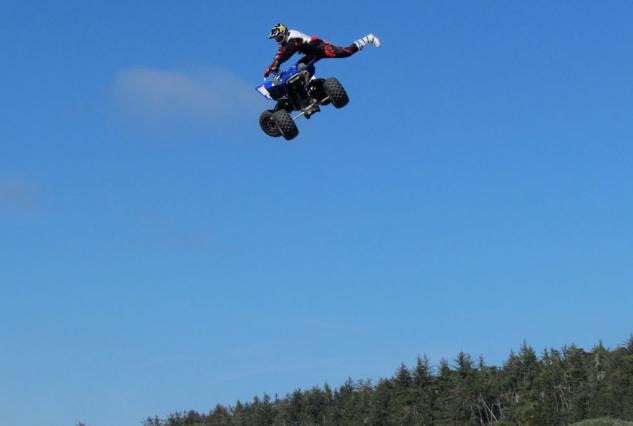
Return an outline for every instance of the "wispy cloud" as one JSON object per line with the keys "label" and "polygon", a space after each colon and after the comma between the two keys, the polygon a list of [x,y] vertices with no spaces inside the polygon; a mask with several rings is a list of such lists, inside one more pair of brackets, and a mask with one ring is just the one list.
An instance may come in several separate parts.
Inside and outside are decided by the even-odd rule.
{"label": "wispy cloud", "polygon": [[144,67],[136,67],[121,71],[116,77],[113,85],[116,104],[122,112],[153,122],[161,122],[172,120],[193,120],[211,123],[234,119],[242,114],[251,112],[262,106],[253,85],[243,81],[231,72],[219,67],[208,67],[191,70],[169,70]]}
{"label": "wispy cloud", "polygon": [[15,178],[0,177],[0,209],[23,210],[31,210],[37,207],[38,203],[38,192],[34,186],[23,180]]}

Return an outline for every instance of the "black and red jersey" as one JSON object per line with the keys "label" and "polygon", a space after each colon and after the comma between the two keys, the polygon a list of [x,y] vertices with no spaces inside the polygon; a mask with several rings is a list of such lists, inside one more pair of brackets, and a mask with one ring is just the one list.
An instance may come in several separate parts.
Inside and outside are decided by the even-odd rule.
{"label": "black and red jersey", "polygon": [[318,51],[318,37],[314,36],[310,36],[295,30],[289,30],[288,34],[284,41],[280,42],[278,51],[274,58],[270,68],[275,69],[279,67],[279,65],[285,62],[296,53],[298,52],[305,55],[315,55]]}

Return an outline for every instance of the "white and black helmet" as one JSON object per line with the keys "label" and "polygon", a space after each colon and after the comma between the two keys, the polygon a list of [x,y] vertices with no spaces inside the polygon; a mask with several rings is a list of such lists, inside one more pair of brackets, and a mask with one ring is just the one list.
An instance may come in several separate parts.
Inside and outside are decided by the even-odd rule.
{"label": "white and black helmet", "polygon": [[268,36],[269,40],[273,38],[278,42],[282,43],[281,42],[285,41],[286,38],[289,33],[289,31],[287,27],[279,23],[272,28]]}

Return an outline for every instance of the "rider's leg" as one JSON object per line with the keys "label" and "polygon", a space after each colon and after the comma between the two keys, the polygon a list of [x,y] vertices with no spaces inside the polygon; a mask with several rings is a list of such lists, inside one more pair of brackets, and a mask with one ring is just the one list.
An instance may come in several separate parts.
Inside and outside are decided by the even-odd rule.
{"label": "rider's leg", "polygon": [[301,65],[305,65],[307,66],[308,64],[316,62],[318,60],[317,55],[311,54],[307,54],[300,58],[300,60],[296,64],[298,68],[301,68]]}
{"label": "rider's leg", "polygon": [[346,47],[342,47],[330,44],[329,42],[324,41],[322,47],[322,56],[329,58],[345,58],[350,56],[363,49],[368,44],[372,44],[377,47],[381,46],[380,40],[372,34],[370,34],[354,42],[350,45]]}
{"label": "rider's leg", "polygon": [[341,47],[320,39],[315,39],[310,42],[313,46],[313,54],[308,54],[302,57],[297,63],[296,65],[313,63],[324,58],[345,58],[351,56],[364,48],[368,44],[372,44],[377,47],[381,45],[380,41],[374,34],[370,34],[345,47]]}
{"label": "rider's leg", "polygon": [[332,58],[345,58],[351,56],[359,50],[355,44],[351,44],[350,46],[346,47],[342,47],[331,44],[328,42],[323,42],[322,51],[323,57]]}

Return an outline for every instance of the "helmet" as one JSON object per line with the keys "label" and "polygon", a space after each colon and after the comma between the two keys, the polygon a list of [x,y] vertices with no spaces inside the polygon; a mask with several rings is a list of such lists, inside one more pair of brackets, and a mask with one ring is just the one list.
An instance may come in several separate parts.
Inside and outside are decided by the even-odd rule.
{"label": "helmet", "polygon": [[284,41],[287,36],[289,32],[289,30],[285,26],[281,24],[276,24],[271,30],[268,36],[269,39],[275,38],[276,41],[280,43]]}

